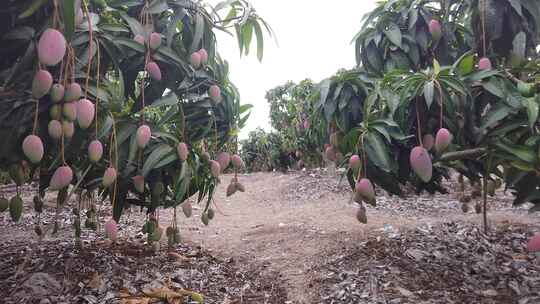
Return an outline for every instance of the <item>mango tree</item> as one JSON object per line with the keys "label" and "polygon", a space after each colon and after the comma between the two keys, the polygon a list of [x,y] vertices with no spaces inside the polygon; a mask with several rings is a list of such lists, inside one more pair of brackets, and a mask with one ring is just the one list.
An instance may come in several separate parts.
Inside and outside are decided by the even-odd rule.
{"label": "mango tree", "polygon": [[[2,5],[1,19],[3,34],[0,38],[0,135],[4,141],[0,148],[0,171],[8,171],[18,186],[35,178],[39,178],[39,192],[34,199],[35,209],[40,212],[45,191],[58,191],[58,204],[62,205],[73,193],[90,197],[97,193],[102,200],[109,198],[113,206],[113,216],[105,226],[108,237],[115,239],[118,222],[124,209],[135,204],[147,211],[148,221],[144,228],[152,241],[160,238],[162,231],[157,224],[156,209],[174,208],[173,228],[166,230],[170,241],[177,240],[176,207],[181,205],[186,216],[192,213],[188,199],[196,195],[196,202],[204,202],[203,222],[207,225],[214,215],[211,207],[213,194],[219,181],[218,177],[231,163],[230,153],[236,153],[236,135],[249,116],[249,107],[240,105],[239,92],[229,79],[229,65],[218,53],[215,31],[236,33],[242,51],[247,54],[255,35],[259,60],[263,55],[263,28],[271,35],[271,30],[247,1],[225,1],[213,6],[201,2],[172,0],[56,1],[35,0],[30,2],[10,1]],[[22,207],[20,196],[16,195],[9,205],[14,220],[19,220]],[[85,227],[96,227],[95,210],[93,204],[86,214]],[[74,208],[76,237],[80,235],[81,224],[80,208]],[[235,170],[241,169],[242,161],[235,155],[232,160]],[[39,219],[35,230],[41,234]]]}
{"label": "mango tree", "polygon": [[[540,98],[538,94],[540,2],[531,0],[447,0],[443,1],[417,0],[388,0],[380,3],[375,10],[365,16],[362,28],[354,38],[358,67],[349,71],[342,71],[320,83],[313,94],[317,98],[316,113],[325,121],[327,129],[332,133],[328,140],[327,155],[335,156],[337,152],[344,153],[349,161],[347,175],[357,201],[375,204],[374,184],[391,193],[399,195],[407,184],[413,184],[417,191],[446,192],[441,182],[452,169],[469,178],[483,195],[484,206],[479,206],[485,213],[487,196],[504,179],[506,187],[515,194],[515,205],[532,202],[536,211],[540,202],[538,170],[540,163],[538,117]],[[365,207],[357,213],[360,220],[365,222]]]}

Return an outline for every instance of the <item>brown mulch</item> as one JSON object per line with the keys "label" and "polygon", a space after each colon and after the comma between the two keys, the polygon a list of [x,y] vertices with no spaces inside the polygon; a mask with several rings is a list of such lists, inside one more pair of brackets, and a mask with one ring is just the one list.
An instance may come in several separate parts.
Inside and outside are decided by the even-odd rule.
{"label": "brown mulch", "polygon": [[[404,217],[437,216],[443,214],[462,213],[462,204],[458,198],[459,194],[457,190],[457,177],[451,180],[445,180],[443,184],[449,193],[432,195],[425,192],[417,196],[412,190],[404,187],[404,193],[403,197],[388,194],[383,190],[377,187],[377,205],[374,209],[393,215]],[[291,173],[294,177],[283,193],[284,200],[301,204],[310,202],[322,198],[330,193],[342,195],[344,201],[350,200],[352,193],[346,177],[342,177],[340,172],[333,173],[328,170],[320,169],[315,169],[304,171],[298,171]],[[517,208],[513,206],[514,197],[501,186],[493,197],[488,197],[488,211],[510,211],[521,214],[526,214],[531,205],[526,204]],[[476,197],[467,202],[470,214],[474,212],[476,204],[481,202],[481,197]],[[465,196],[471,197],[471,186],[466,182]]]}
{"label": "brown mulch", "polygon": [[[33,231],[37,218],[32,206],[33,187],[20,191],[26,204],[20,222],[12,222],[7,211],[0,214],[0,303],[44,303],[119,303],[121,292],[139,296],[143,293],[166,286],[174,291],[185,289],[197,292],[204,296],[205,303],[231,304],[238,303],[282,303],[287,297],[282,278],[277,274],[255,264],[246,265],[231,259],[220,259],[199,246],[187,242],[168,249],[165,236],[158,251],[146,243],[146,236],[140,232],[145,217],[143,213],[130,211],[123,218],[119,227],[119,241],[114,244],[103,238],[103,233],[83,228],[81,236],[82,248],[75,245],[72,225],[74,216],[71,211],[75,203],[74,199],[61,208],[59,216],[59,232],[52,234],[55,218],[54,197],[48,197],[43,211],[39,217],[45,236],[40,240]],[[109,204],[98,204],[100,228],[109,217],[112,211]],[[2,192],[7,197],[14,195],[14,189]],[[82,209],[81,213],[83,222],[86,210]],[[196,303],[186,297],[186,303]]]}
{"label": "brown mulch", "polygon": [[113,245],[106,241],[97,241],[86,245],[84,249],[76,248],[73,241],[51,241],[38,244],[30,244],[25,240],[5,244],[0,254],[0,296],[5,304],[14,303],[118,303],[120,290],[125,290],[134,295],[168,285],[174,289],[189,289],[204,295],[205,303],[276,303],[287,297],[276,276],[263,276],[257,266],[241,269],[232,262],[217,259],[200,248],[187,245],[180,245],[170,251],[164,249],[155,253],[145,245],[134,242],[117,243]]}
{"label": "brown mulch", "polygon": [[527,239],[530,235],[531,227],[507,224],[486,235],[478,228],[469,224],[449,223],[434,227],[424,226],[397,236],[372,236],[357,246],[316,270],[322,272],[322,277],[313,281],[321,286],[320,294],[321,303],[493,303],[517,304],[540,303],[540,262],[532,255],[527,255],[525,248]]}

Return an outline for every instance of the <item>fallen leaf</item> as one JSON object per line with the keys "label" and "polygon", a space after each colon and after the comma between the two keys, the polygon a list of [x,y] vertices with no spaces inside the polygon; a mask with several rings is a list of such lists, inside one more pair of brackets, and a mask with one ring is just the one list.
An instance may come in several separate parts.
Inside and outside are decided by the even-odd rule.
{"label": "fallen leaf", "polygon": [[190,259],[178,253],[170,251],[168,254],[169,258],[173,260],[182,262],[186,262],[190,261]]}
{"label": "fallen leaf", "polygon": [[93,272],[90,280],[87,286],[93,289],[98,289],[101,285],[101,277],[98,272]]}

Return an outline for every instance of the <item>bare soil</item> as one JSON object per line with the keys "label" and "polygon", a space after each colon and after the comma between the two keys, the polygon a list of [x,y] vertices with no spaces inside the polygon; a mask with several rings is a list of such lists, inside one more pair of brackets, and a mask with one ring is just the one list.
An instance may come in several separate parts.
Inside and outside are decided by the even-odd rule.
{"label": "bare soil", "polygon": [[[207,294],[206,303],[473,303],[540,303],[540,282],[529,277],[540,277],[540,267],[534,257],[525,253],[526,239],[540,228],[538,215],[529,215],[526,208],[511,208],[511,198],[499,190],[496,196],[489,199],[489,221],[492,232],[486,235],[481,231],[482,216],[474,212],[474,201],[470,205],[470,211],[464,214],[454,194],[403,198],[391,197],[378,190],[378,207],[368,207],[368,225],[359,224],[355,217],[357,206],[351,203],[348,185],[337,176],[320,171],[287,173],[259,173],[239,175],[247,191],[226,198],[225,190],[232,176],[224,175],[215,198],[216,217],[206,227],[200,221],[201,209],[195,208],[193,216],[187,219],[182,216],[179,222],[184,243],[173,251],[190,258],[189,266],[169,263],[164,249],[153,259],[135,256],[137,263],[123,266],[123,282],[129,281],[134,294],[151,283],[162,282],[183,268],[182,276],[176,274],[176,287],[192,289]],[[32,212],[29,205],[21,223],[14,224],[0,216],[0,238],[7,241],[0,248],[0,296],[14,303],[19,303],[15,297],[22,290],[17,287],[31,274],[51,268],[23,265],[25,259],[12,257],[13,253],[31,251],[30,257],[39,249],[20,249],[25,247],[43,246],[54,252],[75,252],[70,255],[83,264],[85,255],[74,250],[71,240],[72,231],[68,220],[59,235],[38,242],[32,230]],[[112,247],[94,233],[82,231],[85,248],[106,257],[130,256],[117,248],[131,244],[142,247],[145,239],[138,231],[142,223],[142,214],[135,213],[124,218],[120,233],[122,242]],[[79,299],[87,292],[98,300],[94,303],[106,303],[116,297],[99,291],[84,291],[92,272],[105,273],[108,268],[94,266],[81,273],[74,286],[80,286]],[[132,275],[147,265],[152,270],[166,264],[159,276],[153,275],[142,279]],[[127,284],[104,277],[110,292],[116,292]],[[519,267],[505,273],[500,267],[515,260],[519,262]],[[159,218],[165,227],[172,217],[168,211],[162,211]],[[452,289],[460,279],[479,291],[475,293],[467,287]],[[442,255],[455,262],[433,262]],[[430,285],[425,282],[438,274],[441,279]],[[465,244],[483,243],[482,251]],[[498,257],[497,263],[485,256],[484,251]],[[67,279],[61,275],[64,270],[53,273],[58,280]],[[106,207],[101,215],[103,221],[110,213]],[[421,244],[438,245],[437,252]],[[25,203],[31,205],[31,195],[25,195]],[[51,210],[45,220],[50,224],[53,215]],[[505,284],[496,280],[504,274]],[[481,270],[491,273],[491,277],[482,275]],[[69,207],[62,212],[69,218]],[[65,246],[59,246],[58,239],[65,241]],[[441,302],[441,295],[450,300]]]}
{"label": "bare soil", "polygon": [[[356,207],[350,203],[350,192],[345,180],[341,181],[339,177],[321,171],[286,173],[257,173],[239,177],[248,190],[244,193],[238,193],[228,199],[223,191],[228,184],[230,176],[224,178],[216,199],[219,213],[207,228],[196,228],[196,233],[189,234],[189,239],[220,256],[232,257],[244,264],[264,264],[268,270],[280,273],[285,280],[290,303],[332,303],[320,298],[322,267],[345,253],[355,252],[358,244],[368,241],[368,237],[385,237],[402,232],[413,231],[416,227],[437,225],[450,222],[458,222],[481,227],[482,217],[474,212],[474,201],[470,205],[471,212],[464,214],[461,209],[461,204],[455,199],[453,194],[402,198],[386,196],[379,190],[378,207],[368,207],[368,225],[362,225],[355,219]],[[525,208],[512,208],[511,199],[499,190],[496,196],[489,199],[489,226],[512,223],[530,225],[539,224],[538,216],[529,215]],[[186,222],[187,227],[198,227],[198,217],[193,217]]]}

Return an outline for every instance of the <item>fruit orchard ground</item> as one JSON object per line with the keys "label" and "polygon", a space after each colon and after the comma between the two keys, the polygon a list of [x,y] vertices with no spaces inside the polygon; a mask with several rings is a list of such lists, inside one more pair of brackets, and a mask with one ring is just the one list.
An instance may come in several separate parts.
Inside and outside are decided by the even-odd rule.
{"label": "fruit orchard ground", "polygon": [[[216,200],[219,210],[208,228],[200,228],[197,216],[188,220],[188,227],[195,230],[188,234],[190,239],[220,256],[231,257],[244,264],[260,263],[270,271],[280,273],[286,282],[290,303],[378,303],[373,301],[324,299],[324,291],[333,292],[331,286],[320,286],[329,282],[324,279],[327,270],[326,265],[357,251],[359,245],[378,236],[388,240],[397,239],[402,232],[404,240],[409,232],[420,226],[438,230],[438,225],[454,222],[469,228],[481,227],[481,215],[474,212],[474,200],[468,213],[464,214],[454,194],[432,196],[428,195],[403,199],[395,197],[379,197],[378,208],[368,208],[368,225],[358,224],[355,215],[356,208],[349,203],[350,193],[344,179],[340,184],[338,178],[318,171],[283,174],[279,173],[258,173],[239,177],[247,189],[247,193],[239,193],[229,198],[225,197],[224,190],[230,178],[226,175]],[[489,220],[494,225],[517,223],[530,225],[539,224],[538,216],[529,215],[524,208],[518,209],[512,208],[511,199],[499,190],[496,197],[489,199]],[[523,250],[526,239],[521,239],[519,250]],[[408,303],[406,298],[397,303]],[[340,269],[345,273],[353,269]],[[440,268],[441,274],[448,269]],[[469,251],[464,254],[475,254]],[[363,288],[357,284],[356,288]]]}
{"label": "fruit orchard ground", "polygon": [[[224,191],[232,176],[225,175],[216,197],[216,216],[207,228],[200,221],[200,209],[195,209],[192,219],[179,218],[181,233],[185,243],[174,250],[179,256],[171,258],[164,249],[156,256],[148,253],[142,243],[144,236],[139,233],[143,218],[136,210],[122,220],[120,232],[122,241],[113,248],[90,231],[83,230],[86,252],[73,251],[72,233],[69,205],[62,210],[63,228],[56,236],[37,242],[33,230],[30,205],[33,189],[24,188],[26,208],[22,222],[14,224],[7,220],[7,214],[0,216],[0,235],[4,244],[0,249],[0,296],[13,304],[29,288],[36,292],[55,292],[31,287],[36,273],[48,273],[65,287],[62,296],[50,296],[51,302],[112,303],[122,287],[135,294],[146,288],[163,285],[170,278],[174,288],[189,288],[203,292],[207,297],[207,303],[506,303],[537,303],[540,299],[540,266],[523,252],[527,237],[539,229],[538,216],[511,207],[511,198],[500,191],[490,201],[490,219],[495,232],[486,236],[476,227],[481,227],[481,216],[474,212],[474,201],[468,214],[463,214],[454,194],[403,198],[386,197],[379,191],[378,208],[368,207],[368,225],[359,224],[355,218],[355,206],[349,203],[350,193],[345,183],[339,184],[339,178],[319,171],[288,173],[258,173],[240,176],[240,180],[248,190],[226,199]],[[51,227],[54,214],[54,203],[51,196],[43,218]],[[160,224],[167,227],[170,217],[169,212],[161,211]],[[102,206],[100,215],[102,224],[110,214],[110,208]],[[93,281],[96,272],[101,279]]]}

